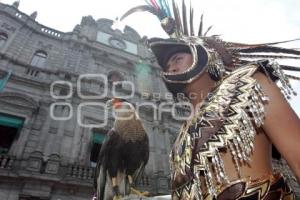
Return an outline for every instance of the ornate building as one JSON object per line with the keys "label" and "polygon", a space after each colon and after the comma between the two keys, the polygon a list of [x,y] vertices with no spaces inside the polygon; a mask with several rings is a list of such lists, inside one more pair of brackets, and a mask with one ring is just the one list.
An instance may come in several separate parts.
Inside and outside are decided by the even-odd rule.
{"label": "ornate building", "polygon": [[[106,19],[94,20],[91,16],[83,17],[81,23],[75,26],[73,32],[64,33],[42,25],[35,21],[37,12],[28,15],[18,10],[18,2],[11,6],[0,3],[0,200],[90,200],[93,193],[93,175],[97,154],[107,131],[112,127],[113,117],[111,113],[106,111],[103,105],[110,98],[117,95],[130,96],[130,101],[139,105],[139,112],[144,124],[150,140],[150,157],[145,173],[139,186],[153,194],[169,194],[169,188],[169,160],[168,153],[178,131],[180,123],[174,120],[167,107],[170,98],[159,76],[160,70],[148,49],[143,44],[144,38],[140,37],[136,31],[129,27],[125,27],[124,32],[112,29],[113,21]],[[275,165],[283,171],[286,167],[276,161]],[[295,179],[291,178],[291,183],[296,185]]]}
{"label": "ornate building", "polygon": [[97,154],[107,131],[112,127],[113,119],[112,114],[106,111],[103,105],[109,98],[117,95],[130,96],[130,101],[140,105],[139,113],[143,121],[150,139],[150,158],[140,186],[154,194],[169,194],[168,176],[169,174],[168,153],[179,124],[173,120],[169,113],[158,113],[158,103],[167,102],[166,91],[164,85],[159,77],[160,69],[155,63],[151,54],[143,44],[143,40],[136,31],[129,27],[125,27],[124,32],[112,29],[113,21],[106,19],[94,20],[91,16],[83,17],[81,23],[75,26],[73,32],[64,33],[42,25],[35,21],[38,13],[33,12],[30,16],[18,10],[18,2],[11,6],[0,3],[0,156],[0,200],[67,200],[71,199],[82,200],[90,199],[93,193],[93,175]]}

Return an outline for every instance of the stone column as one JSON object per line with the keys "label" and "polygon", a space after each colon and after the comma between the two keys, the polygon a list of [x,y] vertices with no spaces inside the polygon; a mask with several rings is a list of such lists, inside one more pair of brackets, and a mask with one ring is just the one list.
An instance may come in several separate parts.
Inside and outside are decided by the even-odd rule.
{"label": "stone column", "polygon": [[78,105],[73,105],[73,110],[76,122],[75,128],[74,131],[73,139],[72,143],[71,156],[71,162],[74,163],[78,162],[78,156],[80,152],[80,142],[82,134],[81,133],[83,129],[82,127],[79,127],[79,123],[78,125],[76,118],[77,120],[77,109]]}
{"label": "stone column", "polygon": [[40,119],[44,122],[41,129],[40,134],[39,145],[38,143],[37,151],[44,153],[46,144],[49,138],[49,131],[52,119],[51,119],[49,106],[47,107],[41,107],[45,113],[42,114],[45,114],[44,119]]}
{"label": "stone column", "polygon": [[158,171],[159,170],[157,166],[157,163],[161,161],[160,160],[159,156],[157,152],[157,149],[160,148],[156,145],[158,144],[157,140],[157,136],[159,133],[159,123],[158,121],[154,121],[153,126],[153,148],[155,149],[154,153],[153,162],[154,160],[153,167],[153,171],[154,173]]}
{"label": "stone column", "polygon": [[23,155],[22,155],[25,148],[26,142],[28,138],[29,137],[32,120],[29,119],[29,120],[22,128],[20,133],[18,133],[19,135],[17,141],[15,141],[11,147],[10,152],[8,152],[12,155],[16,156],[17,159],[21,159]]}
{"label": "stone column", "polygon": [[170,139],[169,133],[169,129],[167,128],[165,128],[164,131],[165,148],[166,150],[166,162],[165,167],[166,165],[165,172],[169,172],[170,168],[169,167],[169,156],[171,152]]}
{"label": "stone column", "polygon": [[172,146],[170,145],[172,145],[170,141],[170,137],[169,130],[170,129],[166,128],[164,130],[165,144],[167,152],[170,153]]}
{"label": "stone column", "polygon": [[[66,123],[69,123],[66,121],[61,121],[57,122],[59,123],[57,132],[52,145],[51,154],[55,154],[60,155],[60,151],[62,142],[64,135],[64,127]],[[68,115],[68,108],[67,106],[63,106],[63,108],[61,110],[61,116],[65,116]]]}
{"label": "stone column", "polygon": [[89,128],[85,128],[84,130],[83,128],[83,132],[81,137],[80,146],[80,153],[78,155],[79,164],[81,165],[85,165],[87,160],[87,157],[89,157],[88,150],[89,138],[90,130]]}

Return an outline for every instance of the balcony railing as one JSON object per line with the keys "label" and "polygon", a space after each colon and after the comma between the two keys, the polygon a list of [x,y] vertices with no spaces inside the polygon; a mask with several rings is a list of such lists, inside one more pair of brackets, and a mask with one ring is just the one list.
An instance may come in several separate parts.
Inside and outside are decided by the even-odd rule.
{"label": "balcony railing", "polygon": [[94,175],[94,168],[81,166],[74,165],[70,165],[69,167],[68,165],[68,169],[67,176],[74,178],[85,179],[92,179]]}
{"label": "balcony railing", "polygon": [[16,159],[12,156],[11,156],[4,154],[0,154],[0,168],[3,169],[11,169],[14,161]]}

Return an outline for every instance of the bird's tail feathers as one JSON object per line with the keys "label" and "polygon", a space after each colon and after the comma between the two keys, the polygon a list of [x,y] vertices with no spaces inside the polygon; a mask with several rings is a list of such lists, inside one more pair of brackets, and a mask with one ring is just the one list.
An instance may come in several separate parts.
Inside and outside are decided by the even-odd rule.
{"label": "bird's tail feathers", "polygon": [[145,165],[144,161],[135,173],[133,179],[134,183],[137,184],[138,184],[138,181],[142,179],[141,178],[144,173],[146,164]]}
{"label": "bird's tail feathers", "polygon": [[107,178],[106,174],[106,170],[104,165],[103,164],[100,168],[99,174],[97,178],[97,200],[104,200],[105,189],[106,183],[106,178]]}

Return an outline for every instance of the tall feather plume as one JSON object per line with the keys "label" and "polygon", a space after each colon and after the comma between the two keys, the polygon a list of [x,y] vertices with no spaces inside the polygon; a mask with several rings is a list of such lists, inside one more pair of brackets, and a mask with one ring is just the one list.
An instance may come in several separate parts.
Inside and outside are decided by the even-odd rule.
{"label": "tall feather plume", "polygon": [[171,12],[168,4],[166,0],[159,0],[159,2],[157,2],[154,0],[146,0],[144,1],[148,4],[146,5],[136,6],[125,13],[120,19],[120,21],[124,20],[127,17],[132,14],[136,12],[145,11],[147,11],[155,15],[161,20],[167,17],[171,17]]}
{"label": "tall feather plume", "polygon": [[300,57],[292,56],[276,55],[265,55],[261,54],[263,55],[257,54],[237,54],[238,57],[254,58],[264,58],[271,59],[269,58],[278,59],[300,59]]}
{"label": "tall feather plume", "polygon": [[203,36],[205,36],[203,37],[207,36],[208,32],[212,29],[213,26],[209,26],[207,30],[206,31]]}
{"label": "tall feather plume", "polygon": [[167,11],[169,17],[173,17],[172,13],[170,9],[171,8],[169,4],[168,0],[163,0],[163,5],[164,3],[165,8]]}
{"label": "tall feather plume", "polygon": [[203,27],[203,15],[202,13],[200,20],[200,22],[198,34],[199,37],[202,37]]}
{"label": "tall feather plume", "polygon": [[161,0],[157,0],[157,2],[156,2],[159,8],[163,11],[164,11],[163,5]]}
{"label": "tall feather plume", "polygon": [[133,8],[129,10],[122,16],[121,15],[120,21],[124,20],[127,17],[132,14],[136,12],[147,11],[155,15],[160,19],[164,17],[163,16],[162,13],[158,12],[160,11],[155,9],[151,6],[147,5],[141,5],[143,6],[138,6]]}
{"label": "tall feather plume", "polygon": [[176,4],[174,0],[172,0],[173,11],[174,15],[177,28],[178,34],[181,35],[182,35],[183,31],[181,20],[180,13]]}
{"label": "tall feather plume", "polygon": [[[234,55],[240,58],[262,59],[292,59],[299,60],[300,58],[300,50],[295,49],[291,49],[273,46],[270,45],[276,45],[291,42],[300,40],[300,38],[289,40],[274,42],[269,43],[253,44],[247,44],[237,43],[227,42],[226,44],[227,48],[231,50],[233,54]],[[283,70],[296,71],[300,71],[300,67],[283,65],[279,65]],[[269,54],[264,54],[266,53],[271,53]],[[257,54],[257,53],[261,53],[262,54]]]}
{"label": "tall feather plume", "polygon": [[[207,34],[211,30],[212,26],[211,26],[203,33],[204,29],[203,28],[203,13],[200,19],[200,23],[198,32],[198,36],[202,38],[211,45],[216,48],[217,51],[220,55],[225,63],[226,66],[232,66],[237,65],[246,64],[248,59],[279,59],[300,59],[300,49],[290,49],[272,46],[284,43],[296,41],[300,40],[300,38],[290,40],[268,43],[249,44],[230,42],[220,42],[217,46],[212,43],[210,38],[215,38],[214,36],[208,37]],[[175,37],[180,37],[184,34],[186,36],[195,36],[194,23],[194,11],[192,7],[192,3],[190,1],[189,18],[189,25],[188,22],[188,18],[186,4],[185,0],[182,0],[182,11],[180,12],[176,3],[175,0],[172,0],[172,6],[170,6],[168,0],[144,0],[148,5],[138,6],[133,8],[126,12],[120,19],[121,21],[126,17],[135,12],[142,11],[147,11],[157,16],[161,21],[166,18],[172,18],[175,22]],[[285,70],[296,71],[300,71],[300,67],[281,65],[281,68]],[[166,32],[172,37],[173,33],[167,31],[163,25]]]}
{"label": "tall feather plume", "polygon": [[300,73],[300,67],[292,66],[284,65],[280,65],[283,70],[295,71],[299,71]]}
{"label": "tall feather plume", "polygon": [[160,0],[158,1],[161,11],[164,12],[165,17],[166,16],[170,16],[171,15],[167,6],[166,5],[165,0]]}
{"label": "tall feather plume", "polygon": [[194,29],[194,12],[192,7],[192,3],[190,1],[190,32],[191,36],[195,36]]}
{"label": "tall feather plume", "polygon": [[281,41],[277,42],[267,43],[251,44],[236,43],[232,42],[227,42],[228,48],[252,48],[261,46],[265,46],[274,45],[286,43],[295,41],[299,41],[300,39],[300,38],[296,38],[296,39]]}
{"label": "tall feather plume", "polygon": [[152,5],[153,5],[153,7],[159,10],[160,7],[158,5],[155,0],[150,0]]}
{"label": "tall feather plume", "polygon": [[294,80],[300,81],[300,77],[292,75],[286,74],[287,77]]}
{"label": "tall feather plume", "polygon": [[185,0],[183,0],[182,3],[182,16],[183,22],[184,34],[187,36],[189,36],[189,32],[187,18],[187,14]]}
{"label": "tall feather plume", "polygon": [[153,6],[152,5],[149,0],[145,0],[145,1],[149,6]]}
{"label": "tall feather plume", "polygon": [[292,49],[288,49],[279,47],[269,46],[258,46],[258,47],[242,49],[239,49],[238,52],[245,53],[257,53],[261,52],[280,53],[291,54],[296,55],[300,55],[300,51]]}

